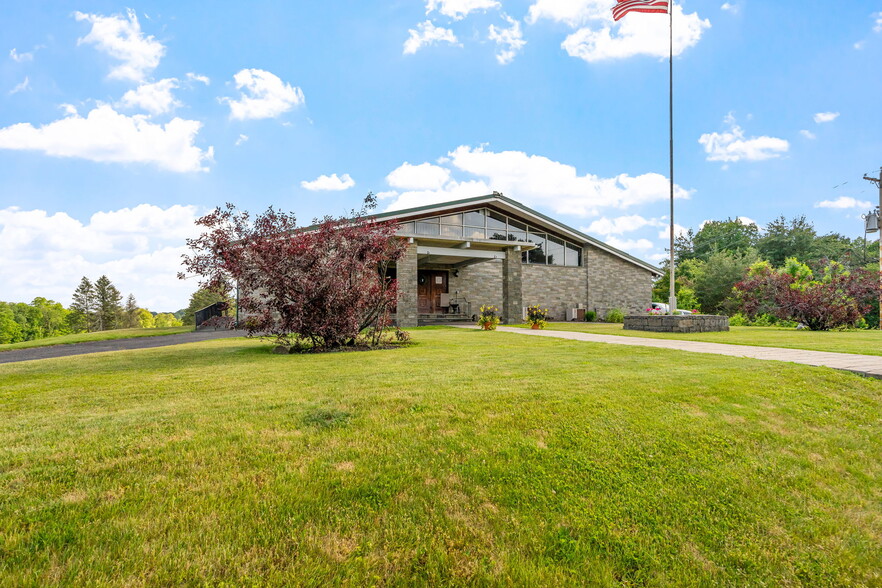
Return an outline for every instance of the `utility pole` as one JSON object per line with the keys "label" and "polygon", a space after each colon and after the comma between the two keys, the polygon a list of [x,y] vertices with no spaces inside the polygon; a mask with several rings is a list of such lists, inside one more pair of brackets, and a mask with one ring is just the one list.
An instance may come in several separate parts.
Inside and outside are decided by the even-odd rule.
{"label": "utility pole", "polygon": [[879,213],[877,216],[877,221],[879,225],[880,232],[879,243],[880,284],[879,301],[879,329],[882,330],[882,168],[880,168],[879,178],[875,178],[864,175],[863,179],[873,182],[879,189]]}

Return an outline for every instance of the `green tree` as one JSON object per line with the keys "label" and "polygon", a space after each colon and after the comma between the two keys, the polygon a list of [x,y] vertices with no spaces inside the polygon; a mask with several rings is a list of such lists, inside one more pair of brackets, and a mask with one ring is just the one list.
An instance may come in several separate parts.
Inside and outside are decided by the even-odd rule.
{"label": "green tree", "polygon": [[130,293],[127,298],[125,307],[123,311],[123,326],[126,328],[137,328],[140,326],[139,321],[139,308],[133,294]]}
{"label": "green tree", "polygon": [[106,275],[102,275],[95,283],[95,293],[97,324],[97,330],[101,331],[113,329],[117,328],[122,311],[121,301],[122,296]]}
{"label": "green tree", "polygon": [[228,295],[218,293],[212,290],[206,289],[199,289],[191,295],[188,307],[186,309],[182,320],[184,325],[195,325],[195,312],[218,302],[224,302],[231,303],[232,301]]}
{"label": "green tree", "polygon": [[0,302],[0,344],[13,343],[23,341],[24,337],[23,331],[21,325],[17,322],[15,314],[13,310],[13,305],[5,302]]}
{"label": "green tree", "polygon": [[154,315],[150,311],[146,309],[140,308],[137,313],[138,319],[138,326],[141,328],[155,328],[156,325]]}
{"label": "green tree", "polygon": [[757,249],[761,258],[767,260],[776,268],[781,267],[788,257],[796,257],[807,263],[819,259],[816,241],[817,235],[813,225],[802,215],[788,221],[782,216],[768,223],[765,228],[765,235],[757,241]]}
{"label": "green tree", "polygon": [[89,279],[84,276],[74,293],[72,299],[72,303],[70,307],[70,313],[67,318],[70,331],[75,333],[94,330],[96,323],[96,305],[95,288]]}
{"label": "green tree", "polygon": [[183,322],[179,320],[171,313],[159,313],[154,317],[155,323],[155,328],[162,328],[169,327],[182,326]]}
{"label": "green tree", "polygon": [[728,218],[724,221],[710,221],[705,223],[693,238],[693,257],[706,261],[716,252],[721,251],[736,253],[742,253],[756,247],[758,239],[758,227],[754,224],[745,224],[739,219]]}
{"label": "green tree", "polygon": [[701,267],[701,271],[694,277],[694,289],[703,313],[710,314],[721,313],[724,309],[724,304],[731,294],[735,284],[742,280],[749,266],[758,260],[755,249],[742,252],[719,251],[711,255],[707,262]]}
{"label": "green tree", "polygon": [[42,297],[37,297],[32,301],[31,305],[36,311],[34,316],[38,321],[34,338],[44,338],[57,336],[69,333],[66,319],[70,311],[64,308],[62,304],[56,302]]}

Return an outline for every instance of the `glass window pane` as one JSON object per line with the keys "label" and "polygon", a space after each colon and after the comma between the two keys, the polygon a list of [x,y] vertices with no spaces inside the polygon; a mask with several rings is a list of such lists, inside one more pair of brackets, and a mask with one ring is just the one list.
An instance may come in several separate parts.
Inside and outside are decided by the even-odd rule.
{"label": "glass window pane", "polygon": [[462,237],[463,230],[462,226],[456,225],[446,225],[442,224],[440,228],[442,236],[459,238]]}
{"label": "glass window pane", "polygon": [[525,231],[512,230],[510,229],[508,233],[508,240],[512,241],[527,242],[527,235]]}
{"label": "glass window pane", "polygon": [[485,226],[485,218],[484,213],[481,209],[477,211],[472,211],[464,213],[464,218],[463,223],[470,226],[483,227]]}
{"label": "glass window pane", "polygon": [[463,238],[480,239],[486,239],[484,227],[473,227],[467,226],[463,228]]}
{"label": "glass window pane", "polygon": [[526,231],[528,227],[523,223],[514,220],[510,218],[508,220],[509,228],[510,230],[517,229],[515,230]]}
{"label": "glass window pane", "polygon": [[454,215],[449,215],[441,217],[440,220],[441,224],[456,225],[462,225],[462,214],[452,214]]}
{"label": "glass window pane", "polygon": [[416,235],[439,236],[439,224],[437,224],[437,219],[435,219],[435,223],[427,222],[422,221],[416,222]]}
{"label": "glass window pane", "polygon": [[408,222],[406,223],[400,223],[398,227],[398,234],[413,234],[414,230],[414,222]]}
{"label": "glass window pane", "polygon": [[507,228],[506,223],[506,217],[493,211],[489,211],[487,218],[487,228],[496,231],[501,232],[505,232]]}
{"label": "glass window pane", "polygon": [[546,252],[547,254],[547,263],[551,265],[564,265],[564,253],[565,247],[563,241],[550,235],[547,240]]}
{"label": "glass window pane", "polygon": [[581,248],[577,247],[573,244],[567,243],[566,246],[566,257],[565,262],[567,266],[578,267],[582,265],[581,261],[582,252]]}
{"label": "glass window pane", "polygon": [[538,246],[534,249],[530,250],[528,255],[529,263],[542,264],[546,264],[546,255],[545,251],[546,243],[545,234],[536,234],[530,233],[528,240]]}

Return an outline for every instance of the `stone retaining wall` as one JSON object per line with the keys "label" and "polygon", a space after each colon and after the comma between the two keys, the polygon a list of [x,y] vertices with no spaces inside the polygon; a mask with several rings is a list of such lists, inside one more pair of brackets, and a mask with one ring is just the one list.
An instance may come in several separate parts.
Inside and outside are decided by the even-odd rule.
{"label": "stone retaining wall", "polygon": [[654,332],[681,333],[697,333],[706,332],[729,331],[729,317],[714,315],[629,315],[624,317],[624,329]]}

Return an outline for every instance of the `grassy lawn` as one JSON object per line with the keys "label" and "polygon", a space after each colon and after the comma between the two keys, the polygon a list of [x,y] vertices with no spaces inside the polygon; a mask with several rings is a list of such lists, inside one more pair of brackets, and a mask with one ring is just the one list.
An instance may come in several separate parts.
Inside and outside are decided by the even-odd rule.
{"label": "grassy lawn", "polygon": [[821,368],[699,354],[440,328],[413,330],[416,346],[388,351],[279,356],[255,340],[231,339],[181,346],[0,365],[0,585],[462,585],[880,585],[882,575],[882,382]]}
{"label": "grassy lawn", "polygon": [[[871,355],[882,355],[882,331],[874,330],[827,331],[825,332],[773,327],[731,327],[729,332],[689,334],[656,333],[643,331],[623,330],[623,324],[574,322],[549,322],[546,330],[572,331],[601,334],[664,339],[673,339],[744,345],[764,346]],[[509,326],[528,328],[524,323]]]}
{"label": "grassy lawn", "polygon": [[129,329],[120,329],[88,333],[81,333],[8,344],[0,344],[0,352],[19,349],[96,341],[168,335],[193,331],[195,327],[191,326],[173,327],[146,329],[139,328]]}

